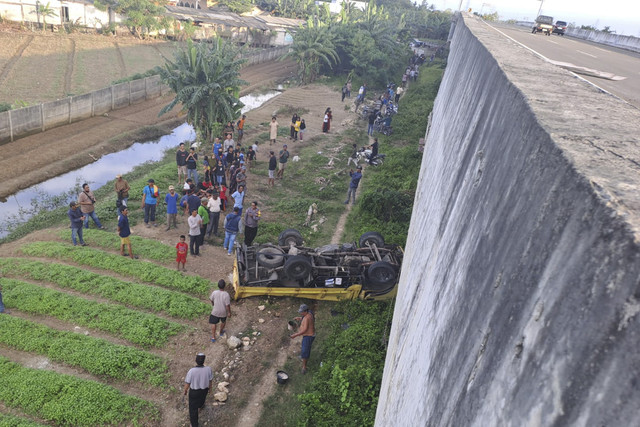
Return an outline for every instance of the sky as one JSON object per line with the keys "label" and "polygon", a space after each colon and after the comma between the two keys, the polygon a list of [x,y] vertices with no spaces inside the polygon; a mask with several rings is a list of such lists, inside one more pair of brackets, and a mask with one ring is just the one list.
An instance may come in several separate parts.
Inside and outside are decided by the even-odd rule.
{"label": "sky", "polygon": [[[640,38],[640,0],[543,0],[541,14],[551,16],[556,20],[561,20],[578,25],[590,25],[599,29],[608,26],[619,34],[632,35]],[[537,0],[462,0],[462,9],[472,8],[474,12],[489,13],[497,12],[501,19],[533,20],[536,16],[541,3]],[[447,9],[458,10],[461,0],[427,0],[427,3],[436,5],[436,9],[443,10]]]}

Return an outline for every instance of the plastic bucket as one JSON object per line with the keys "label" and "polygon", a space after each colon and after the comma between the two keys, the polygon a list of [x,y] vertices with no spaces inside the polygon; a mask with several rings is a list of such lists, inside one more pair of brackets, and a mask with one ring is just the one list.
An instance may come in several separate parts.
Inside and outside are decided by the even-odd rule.
{"label": "plastic bucket", "polygon": [[280,384],[286,384],[287,380],[288,382],[289,377],[287,373],[283,371],[277,371],[277,383]]}

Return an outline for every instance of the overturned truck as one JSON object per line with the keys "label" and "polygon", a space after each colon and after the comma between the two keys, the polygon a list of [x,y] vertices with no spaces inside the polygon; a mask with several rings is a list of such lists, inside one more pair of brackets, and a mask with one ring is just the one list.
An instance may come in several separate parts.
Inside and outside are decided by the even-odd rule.
{"label": "overturned truck", "polygon": [[289,229],[281,232],[277,244],[250,246],[243,245],[237,248],[233,274],[234,299],[261,295],[280,296],[291,296],[323,300],[344,300],[360,298],[370,300],[387,299],[395,296],[403,255],[402,247],[385,244],[383,236],[376,232],[367,232],[362,235],[357,243],[333,244],[315,248],[304,247],[302,235],[296,229]]}

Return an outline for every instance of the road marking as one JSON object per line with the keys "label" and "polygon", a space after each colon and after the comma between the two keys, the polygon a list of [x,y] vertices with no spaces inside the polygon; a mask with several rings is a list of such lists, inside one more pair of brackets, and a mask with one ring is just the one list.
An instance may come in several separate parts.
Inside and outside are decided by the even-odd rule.
{"label": "road marking", "polygon": [[603,52],[609,53],[611,51],[607,50],[597,47],[593,46],[591,46],[595,49],[599,50]]}
{"label": "road marking", "polygon": [[597,56],[584,52],[580,50],[575,50],[578,52],[591,57],[593,58],[597,58]]}
{"label": "road marking", "polygon": [[548,40],[549,42],[557,45],[560,44],[551,40]]}

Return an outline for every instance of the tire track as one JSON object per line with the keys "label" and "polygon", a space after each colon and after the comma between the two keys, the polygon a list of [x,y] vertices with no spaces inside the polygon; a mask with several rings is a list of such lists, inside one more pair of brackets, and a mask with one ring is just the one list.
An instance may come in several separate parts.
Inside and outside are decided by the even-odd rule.
{"label": "tire track", "polygon": [[115,47],[121,72],[120,73],[120,77],[123,78],[127,77],[127,71],[126,66],[123,55],[118,43],[117,42],[113,42]]}
{"label": "tire track", "polygon": [[75,60],[76,52],[76,43],[74,39],[69,39],[71,44],[71,48],[69,54],[68,53],[67,65],[64,78],[64,83],[63,96],[68,96],[71,92],[72,76],[73,76]]}
{"label": "tire track", "polygon": [[19,46],[16,52],[12,57],[5,65],[2,69],[0,73],[0,85],[2,85],[6,79],[8,75],[14,66],[21,57],[23,53],[32,41],[34,38],[33,34],[26,39],[24,43]]}

